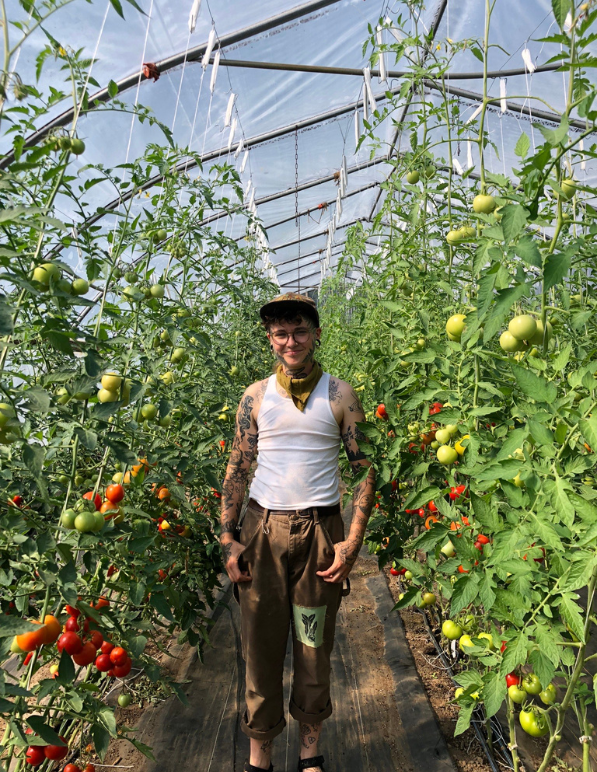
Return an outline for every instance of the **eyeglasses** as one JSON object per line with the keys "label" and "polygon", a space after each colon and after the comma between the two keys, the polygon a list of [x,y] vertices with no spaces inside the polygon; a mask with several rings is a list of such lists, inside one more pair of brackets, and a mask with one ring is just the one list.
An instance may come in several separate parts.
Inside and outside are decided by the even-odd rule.
{"label": "eyeglasses", "polygon": [[298,329],[291,333],[283,331],[277,331],[271,334],[271,336],[276,344],[282,345],[287,343],[291,335],[296,343],[304,343],[308,341],[311,334],[311,330],[305,329]]}

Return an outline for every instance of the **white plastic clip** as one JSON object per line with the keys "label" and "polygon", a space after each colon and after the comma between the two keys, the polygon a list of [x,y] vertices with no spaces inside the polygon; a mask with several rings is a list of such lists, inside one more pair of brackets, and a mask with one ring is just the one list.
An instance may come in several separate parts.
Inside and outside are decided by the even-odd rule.
{"label": "white plastic clip", "polygon": [[221,53],[220,49],[218,49],[215,54],[214,59],[211,76],[210,85],[210,91],[213,95],[215,88],[217,75],[220,61]]}
{"label": "white plastic clip", "polygon": [[371,110],[373,113],[377,111],[377,106],[375,98],[372,89],[371,80],[371,76],[370,67],[363,68],[363,73],[364,77],[366,90]]}
{"label": "white plastic clip", "polygon": [[521,55],[527,71],[532,74],[536,68],[532,60],[531,54],[528,48],[525,47],[522,52]]}
{"label": "white plastic clip", "polygon": [[237,94],[231,93],[229,98],[226,112],[225,117],[225,121],[224,126],[226,127],[230,126],[231,118],[234,105]]}
{"label": "white plastic clip", "polygon": [[213,27],[209,34],[207,46],[201,63],[203,70],[206,70],[216,41],[216,33]]}
{"label": "white plastic clip", "polygon": [[506,88],[507,78],[500,78],[500,98],[501,112],[504,113],[507,111],[507,95]]}
{"label": "white plastic clip", "polygon": [[248,160],[249,152],[250,151],[246,150],[245,151],[241,165],[240,170],[240,174],[242,174],[245,170],[246,165]]}
{"label": "white plastic clip", "polygon": [[190,34],[194,33],[199,15],[202,0],[194,0],[190,13],[188,23]]}
{"label": "white plastic clip", "polygon": [[383,30],[381,26],[377,26],[376,36],[377,44],[379,48],[379,68],[380,72],[379,77],[379,82],[381,83],[387,81],[387,73],[385,63],[385,54],[381,50],[383,43]]}
{"label": "white plastic clip", "polygon": [[354,117],[355,144],[355,153],[357,147],[359,143],[361,133],[360,122],[360,114],[357,106],[355,110]]}

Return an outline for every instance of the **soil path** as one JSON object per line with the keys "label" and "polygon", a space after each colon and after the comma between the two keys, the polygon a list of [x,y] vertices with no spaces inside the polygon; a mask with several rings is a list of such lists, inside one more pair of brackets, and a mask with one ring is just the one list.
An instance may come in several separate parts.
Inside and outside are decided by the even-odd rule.
{"label": "soil path", "polygon": [[[363,550],[351,574],[351,594],[343,600],[339,614],[332,663],[332,697],[335,712],[324,724],[319,750],[325,755],[328,772],[410,772],[423,768],[428,772],[456,772],[411,655],[400,616],[390,612],[394,604],[384,577],[377,569],[377,562]],[[125,742],[114,743],[106,762],[128,766],[138,772],[171,772],[191,768],[197,772],[241,772],[248,753],[248,740],[240,730],[240,719],[243,713],[244,665],[240,652],[240,624],[238,607],[228,590],[223,597],[211,635],[212,646],[206,650],[203,663],[199,662],[194,651],[182,650],[177,674],[189,701],[187,707],[174,698],[144,711],[136,727],[138,739],[152,747],[156,761],[147,760]],[[276,772],[295,772],[299,750],[298,724],[287,715],[287,726],[275,743],[272,761]],[[285,698],[287,704],[291,677],[290,641],[285,669]]]}

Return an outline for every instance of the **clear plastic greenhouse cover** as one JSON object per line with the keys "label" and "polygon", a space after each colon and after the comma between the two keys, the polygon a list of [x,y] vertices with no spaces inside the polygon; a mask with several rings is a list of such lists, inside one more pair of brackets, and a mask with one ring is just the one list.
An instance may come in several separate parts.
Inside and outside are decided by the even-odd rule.
{"label": "clear plastic greenhouse cover", "polygon": [[[377,43],[395,42],[398,16],[412,25],[405,3],[386,0],[334,0],[299,4],[285,0],[211,0],[141,0],[142,13],[125,3],[125,19],[120,18],[109,0],[92,3],[74,2],[50,18],[46,28],[63,46],[82,48],[95,59],[91,74],[100,89],[140,72],[144,64],[157,63],[160,79],[138,77],[118,98],[150,108],[158,119],[172,130],[175,144],[209,156],[204,174],[212,163],[229,160],[240,170],[247,206],[253,205],[266,230],[272,264],[278,267],[278,283],[287,290],[318,285],[322,260],[333,271],[350,224],[371,221],[384,199],[379,187],[391,170],[387,155],[400,150],[401,134],[396,112],[375,129],[380,142],[376,146],[363,142],[355,152],[355,102],[362,127],[363,111],[373,109],[362,72],[370,63],[371,49],[363,46],[377,28]],[[486,157],[490,171],[509,175],[517,162],[512,149],[523,129],[535,140],[530,94],[546,101],[540,107],[546,112],[563,109],[566,87],[565,73],[533,70],[556,53],[560,47],[538,40],[555,32],[550,0],[498,0],[493,10],[489,70],[496,75],[488,82],[489,94],[523,106],[524,114],[497,101],[487,113],[487,127],[492,144]],[[102,163],[111,167],[142,155],[148,143],[164,141],[160,128],[131,119],[131,114],[100,109],[85,116],[78,125],[88,147],[79,164]],[[483,37],[485,4],[476,0],[432,0],[421,9],[418,23],[438,41]],[[453,84],[463,92],[460,110],[474,117],[481,81],[461,73],[478,74],[482,67],[469,48],[454,57],[449,73],[462,76]],[[47,40],[40,30],[29,37],[19,57],[18,70],[25,82],[35,81],[36,56]],[[350,68],[358,73],[305,72],[226,65],[226,60],[304,65],[320,68]],[[458,174],[475,165],[477,152],[463,137],[458,143],[453,165]],[[213,227],[234,238],[243,239],[246,222],[244,217],[227,216],[213,222]],[[275,23],[230,45],[223,45],[213,61],[220,39],[276,17]],[[399,90],[402,79],[389,75],[383,83],[373,74],[370,94],[379,102],[387,90]],[[98,185],[90,192],[89,203],[103,207],[113,196],[106,185]],[[213,53],[188,62],[185,52],[210,41],[216,46]],[[407,64],[388,51],[383,62],[386,70],[406,69]],[[14,0],[9,1],[7,11],[10,20],[24,19],[26,11]],[[589,159],[581,173],[594,184],[595,166]],[[55,72],[49,67],[42,72],[40,84],[47,87]],[[178,54],[180,62],[169,70],[158,65]],[[499,71],[515,69],[522,74],[499,78]],[[299,123],[322,116],[303,128]],[[377,249],[375,238],[367,248]]]}

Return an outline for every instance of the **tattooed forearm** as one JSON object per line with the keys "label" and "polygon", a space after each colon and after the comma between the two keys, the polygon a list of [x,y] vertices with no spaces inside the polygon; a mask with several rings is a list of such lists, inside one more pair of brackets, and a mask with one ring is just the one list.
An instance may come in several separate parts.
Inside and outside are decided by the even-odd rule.
{"label": "tattooed forearm", "polygon": [[349,425],[342,435],[342,441],[344,445],[348,460],[354,471],[354,466],[355,462],[361,461],[366,459],[365,454],[358,448],[357,441],[364,439],[364,436],[358,427]]}
{"label": "tattooed forearm", "polygon": [[349,412],[358,412],[362,414],[363,410],[362,405],[354,390],[351,389],[350,397],[351,401],[348,408]]}
{"label": "tattooed forearm", "polygon": [[226,564],[231,556],[232,546],[230,542],[224,542],[226,543],[221,543],[221,547],[223,559],[224,564]]}

